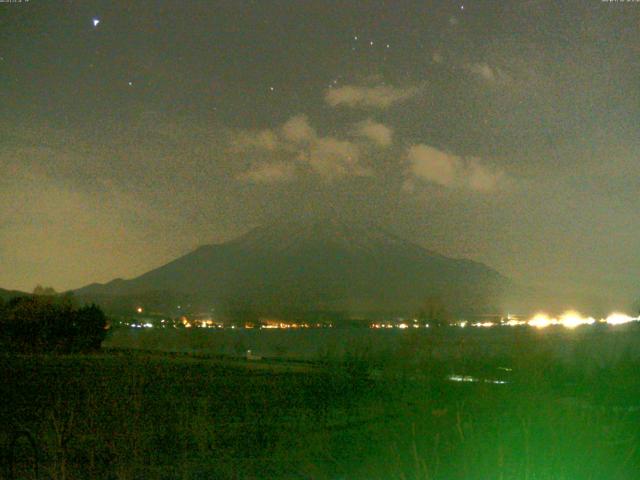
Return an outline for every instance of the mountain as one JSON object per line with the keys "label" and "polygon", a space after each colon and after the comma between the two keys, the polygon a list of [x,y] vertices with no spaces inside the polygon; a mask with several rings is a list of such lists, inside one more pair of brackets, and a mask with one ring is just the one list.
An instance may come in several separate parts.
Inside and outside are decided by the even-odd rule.
{"label": "mountain", "polygon": [[428,298],[438,297],[454,313],[494,311],[502,291],[510,282],[494,270],[480,263],[469,260],[449,258],[398,237],[377,226],[336,220],[320,221],[285,222],[257,228],[232,241],[202,247],[169,263],[130,280],[117,279],[105,284],[93,284],[75,291],[76,296],[100,302],[115,297],[141,298],[151,295],[160,298],[187,298],[199,305],[212,305],[227,310],[252,308],[267,314],[286,311],[414,312]]}

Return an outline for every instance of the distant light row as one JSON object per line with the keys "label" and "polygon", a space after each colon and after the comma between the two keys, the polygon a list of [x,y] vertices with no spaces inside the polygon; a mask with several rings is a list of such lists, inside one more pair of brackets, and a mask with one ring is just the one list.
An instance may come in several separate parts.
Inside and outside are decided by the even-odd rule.
{"label": "distant light row", "polygon": [[[543,329],[550,326],[560,326],[570,329],[574,329],[582,325],[605,324],[615,326],[640,321],[640,317],[632,317],[626,314],[617,312],[612,313],[608,317],[598,320],[592,317],[585,317],[575,311],[571,310],[565,312],[558,317],[552,317],[545,313],[538,313],[528,320],[521,320],[509,317],[505,321],[495,322],[488,321],[482,322],[477,322],[461,321],[452,325],[463,328],[468,327],[487,328],[499,326],[507,326],[511,327],[520,326],[529,326],[539,329]],[[430,324],[419,324],[414,322],[413,324],[403,323],[374,323],[369,326],[374,329],[389,329],[396,328],[400,329],[417,328],[429,328]]]}
{"label": "distant light row", "polygon": [[[615,326],[640,321],[640,317],[632,317],[624,313],[614,312],[605,318],[598,320],[592,317],[586,317],[575,311],[570,310],[557,317],[552,317],[545,313],[538,313],[528,320],[521,320],[508,316],[506,320],[495,322],[488,321],[480,322],[459,321],[452,325],[464,328],[469,326],[487,328],[499,326],[527,326],[542,329],[552,326],[561,326],[572,330],[582,325],[605,324]],[[284,322],[270,322],[266,324],[247,324],[240,327],[249,328],[270,329],[323,328],[332,327],[331,324],[288,323]],[[401,323],[389,322],[373,323],[368,326],[373,329],[389,329],[430,328],[430,323],[419,323],[415,318],[412,323]],[[187,317],[181,317],[180,322],[184,328],[196,327],[205,328],[223,328],[223,325],[210,320],[188,320]],[[127,323],[123,324],[135,328],[153,328],[153,323]],[[165,320],[161,320],[161,326],[165,327]],[[142,314],[142,308],[138,307],[137,312]]]}

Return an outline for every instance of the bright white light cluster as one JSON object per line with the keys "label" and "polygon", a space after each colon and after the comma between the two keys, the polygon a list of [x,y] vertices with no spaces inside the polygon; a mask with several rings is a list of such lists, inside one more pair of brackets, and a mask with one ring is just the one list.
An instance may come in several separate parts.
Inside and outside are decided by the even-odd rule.
{"label": "bright white light cluster", "polygon": [[605,320],[606,323],[610,325],[618,325],[640,320],[640,317],[632,317],[622,313],[614,312],[608,316]]}
{"label": "bright white light cluster", "polygon": [[[593,317],[584,317],[578,312],[572,310],[564,313],[559,318],[553,318],[544,313],[538,313],[526,323],[536,328],[545,328],[554,325],[560,325],[566,328],[573,329],[582,325],[591,325],[597,322]],[[640,320],[640,318],[628,316],[628,315],[616,312],[611,314],[605,319],[600,320],[600,323],[606,323],[610,325],[618,325]]]}
{"label": "bright white light cluster", "polygon": [[492,322],[478,322],[471,325],[474,327],[479,327],[486,328],[493,327],[495,324]]}
{"label": "bright white light cluster", "polygon": [[596,323],[601,323],[611,325],[619,325],[633,322],[640,321],[640,317],[632,317],[626,314],[617,312],[612,313],[606,318],[598,320],[592,317],[582,315],[578,312],[573,310],[568,310],[558,317],[553,317],[543,312],[538,313],[528,320],[520,320],[509,316],[507,320],[497,323],[487,321],[483,322],[470,323],[466,321],[461,321],[455,324],[463,328],[469,325],[473,327],[491,327],[499,325],[508,326],[512,327],[526,325],[536,328],[541,329],[551,326],[561,326],[570,329],[574,329],[583,325],[592,325]]}
{"label": "bright white light cluster", "polygon": [[523,325],[527,322],[523,321],[509,318],[504,324],[504,325],[509,326],[518,326]]}
{"label": "bright white light cluster", "polygon": [[541,313],[536,314],[532,319],[527,322],[528,325],[537,328],[545,328],[552,325],[560,325],[566,328],[573,329],[582,325],[590,325],[595,323],[597,321],[592,317],[583,317],[580,313],[571,310],[564,313],[558,318],[550,318],[547,314]]}
{"label": "bright white light cluster", "polygon": [[574,310],[565,311],[559,318],[551,318],[547,315],[543,313],[539,313],[526,323],[531,326],[538,328],[544,328],[553,325],[561,325],[567,328],[575,328],[581,325],[592,325],[597,321],[592,317],[584,317]]}

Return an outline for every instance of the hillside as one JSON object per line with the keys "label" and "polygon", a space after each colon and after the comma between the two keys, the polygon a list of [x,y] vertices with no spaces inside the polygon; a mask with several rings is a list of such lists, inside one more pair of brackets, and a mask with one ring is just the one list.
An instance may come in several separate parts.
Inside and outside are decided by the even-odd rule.
{"label": "hillside", "polygon": [[194,301],[226,309],[258,309],[265,312],[282,310],[372,312],[412,312],[428,297],[439,297],[454,313],[492,310],[509,281],[494,270],[480,263],[464,259],[449,258],[402,239],[375,225],[353,224],[333,220],[283,223],[257,228],[234,240],[220,244],[203,246],[169,263],[130,280],[117,279],[106,284],[93,284],[75,291],[79,297],[99,300],[115,296],[145,296],[155,292],[155,296],[188,297]]}
{"label": "hillside", "polygon": [[28,295],[27,293],[15,290],[7,290],[0,288],[0,299],[4,301],[6,301],[11,298],[19,296],[23,296]]}

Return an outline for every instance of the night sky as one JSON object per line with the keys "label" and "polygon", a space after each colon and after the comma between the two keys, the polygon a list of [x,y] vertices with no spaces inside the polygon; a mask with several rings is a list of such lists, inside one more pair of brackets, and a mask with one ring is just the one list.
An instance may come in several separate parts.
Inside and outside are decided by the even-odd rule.
{"label": "night sky", "polygon": [[566,1],[374,1],[82,2],[33,0],[0,5],[0,287],[31,290],[38,282],[61,290],[143,273],[201,245],[227,240],[258,225],[286,218],[332,215],[376,222],[399,235],[447,255],[476,259],[519,281],[609,298],[626,308],[640,293],[640,2]]}

